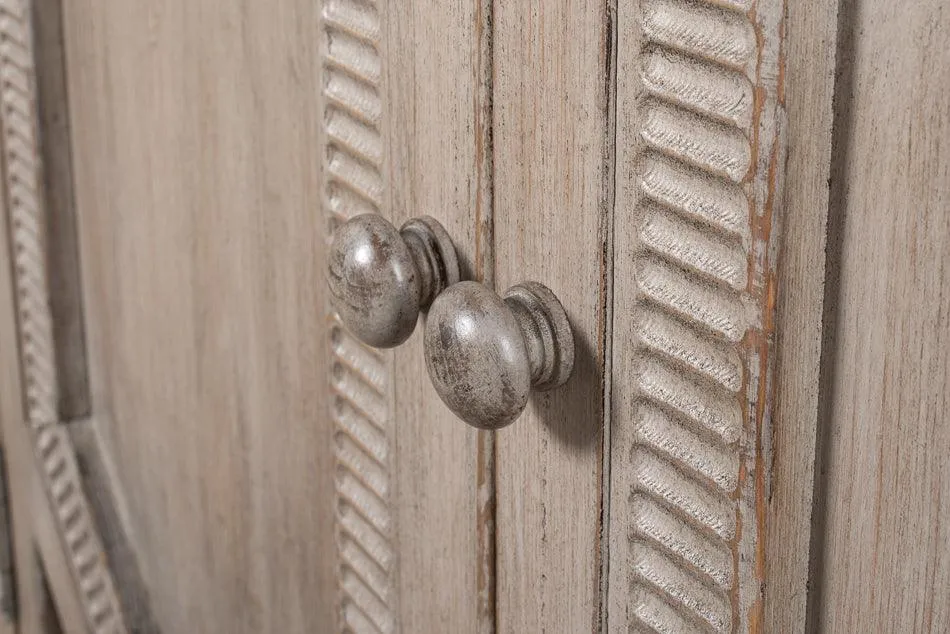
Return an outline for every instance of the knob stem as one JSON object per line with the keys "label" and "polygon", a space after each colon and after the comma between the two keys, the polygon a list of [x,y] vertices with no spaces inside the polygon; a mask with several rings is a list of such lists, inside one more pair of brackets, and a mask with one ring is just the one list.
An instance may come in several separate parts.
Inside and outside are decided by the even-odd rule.
{"label": "knob stem", "polygon": [[449,286],[459,281],[459,267],[456,250],[449,235],[442,225],[429,216],[410,219],[401,227],[400,233],[409,249],[417,271],[420,287],[420,310],[425,311],[440,292]]}
{"label": "knob stem", "polygon": [[532,387],[536,390],[548,390],[562,385],[570,376],[574,360],[573,338],[565,310],[553,292],[543,285],[535,282],[525,282],[509,288],[504,295],[504,302],[512,312],[522,331],[528,355]]}

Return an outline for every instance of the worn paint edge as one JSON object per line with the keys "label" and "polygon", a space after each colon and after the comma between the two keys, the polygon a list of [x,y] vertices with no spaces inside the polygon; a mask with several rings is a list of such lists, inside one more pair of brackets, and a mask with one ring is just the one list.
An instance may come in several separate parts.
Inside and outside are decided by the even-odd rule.
{"label": "worn paint edge", "polygon": [[610,529],[612,453],[611,448],[611,434],[613,423],[613,371],[614,337],[615,225],[617,178],[617,137],[618,45],[619,37],[617,0],[607,0],[605,13],[607,53],[605,59],[607,121],[606,126],[606,165],[603,188],[606,208],[603,215],[602,294],[602,305],[603,325],[601,329],[603,357],[603,384],[602,407],[603,429],[601,453],[602,464],[601,469],[599,559],[599,602],[596,627],[602,632],[607,631],[610,570]]}
{"label": "worn paint edge", "polygon": [[[474,279],[494,289],[495,271],[494,228],[494,181],[493,108],[494,66],[493,23],[494,9],[492,0],[477,0],[476,18],[477,62],[473,67],[475,91],[474,101],[477,187],[476,193]],[[494,431],[476,430],[476,473],[476,563],[477,619],[476,630],[481,634],[493,634],[498,630],[497,613],[497,535],[496,526],[497,504],[496,436]]]}
{"label": "worn paint edge", "polygon": [[636,625],[661,631],[761,631],[764,584],[764,524],[769,477],[775,287],[774,274],[785,147],[782,72],[784,2],[780,0],[642,0],[632,12],[631,38],[638,75],[631,78],[630,97],[640,118],[633,127],[638,192],[634,241],[636,307],[631,318],[637,340],[614,352],[635,357],[621,360],[633,369],[633,403],[615,402],[614,416],[632,415],[622,441],[612,438],[613,467],[615,515],[610,538],[621,554],[614,558],[608,604],[610,629]]}

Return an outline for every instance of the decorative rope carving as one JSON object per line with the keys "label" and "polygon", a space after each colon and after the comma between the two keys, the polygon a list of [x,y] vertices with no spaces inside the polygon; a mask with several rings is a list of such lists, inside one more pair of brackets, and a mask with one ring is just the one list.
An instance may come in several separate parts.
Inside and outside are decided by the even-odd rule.
{"label": "decorative rope carving", "polygon": [[34,426],[57,421],[57,397],[55,360],[46,271],[45,219],[42,212],[40,162],[36,131],[36,97],[34,83],[34,66],[29,9],[24,0],[1,0],[0,5],[0,100],[5,170],[5,191],[11,226],[14,279],[18,313],[27,420]]}
{"label": "decorative rope carving", "polygon": [[34,54],[31,21],[32,6],[28,0],[0,0],[0,117],[2,121],[3,187],[10,220],[12,253],[21,360],[24,382],[24,408],[54,518],[91,630],[99,634],[127,632],[101,540],[94,526],[69,437],[57,419],[57,377],[48,289],[46,235],[40,156],[38,148]]}
{"label": "decorative rope carving", "polygon": [[[365,346],[348,334],[332,312],[328,324],[332,367],[331,386],[336,466],[337,541],[340,560],[339,579],[339,614],[341,630],[362,633],[387,633],[395,630],[395,555],[392,544],[391,455],[389,396],[390,384],[389,357]],[[324,34],[323,85],[325,101],[325,204],[330,233],[337,224],[361,213],[378,213],[382,207],[384,190],[381,80],[382,61],[379,49],[381,26],[377,3],[366,0],[326,0],[323,16]]]}
{"label": "decorative rope carving", "polygon": [[632,625],[659,632],[732,632],[739,627],[739,581],[753,566],[739,541],[754,539],[754,521],[747,527],[743,483],[748,457],[756,452],[754,431],[745,426],[744,409],[755,356],[746,350],[747,333],[758,324],[757,254],[755,181],[762,166],[756,164],[757,87],[760,53],[750,0],[644,0],[639,4],[641,29],[638,176],[639,194],[636,281],[639,295],[636,312],[637,397],[632,421],[624,421],[636,430],[632,447],[623,449],[631,458],[633,491],[629,499],[632,576]]}
{"label": "decorative rope carving", "polygon": [[69,555],[69,560],[92,632],[99,634],[111,634],[127,632],[111,573],[107,565],[101,540],[91,518],[88,502],[82,489],[80,476],[71,442],[65,427],[60,424],[41,425],[36,431],[37,450],[47,491],[59,529],[60,536]]}

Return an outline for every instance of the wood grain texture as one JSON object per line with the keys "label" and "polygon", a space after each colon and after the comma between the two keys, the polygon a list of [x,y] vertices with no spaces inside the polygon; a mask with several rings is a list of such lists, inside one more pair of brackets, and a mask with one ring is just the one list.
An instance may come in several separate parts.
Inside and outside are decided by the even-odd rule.
{"label": "wood grain texture", "polygon": [[394,373],[392,358],[359,346],[330,318],[323,283],[324,250],[331,223],[360,211],[380,212],[396,223],[425,212],[445,221],[471,270],[476,234],[486,232],[484,113],[484,9],[479,5],[420,11],[387,2],[299,2],[272,7],[180,2],[138,8],[85,2],[69,5],[66,30],[89,337],[90,376],[96,410],[94,421],[129,506],[129,534],[161,628],[173,631],[319,631],[347,627],[354,631],[473,631],[491,624],[490,582],[483,574],[485,520],[477,496],[476,435],[447,412],[426,380],[420,343],[408,342]]}
{"label": "wood grain texture", "polygon": [[497,470],[498,630],[502,632],[543,631],[590,632],[600,629],[600,587],[605,341],[608,270],[607,239],[610,198],[609,123],[609,24],[604,2],[584,0],[559,0],[551,2],[503,2],[494,4],[494,148],[496,291],[526,280],[540,281],[553,291],[565,307],[575,334],[576,352],[573,378],[561,388],[533,395],[524,414],[512,426],[496,433]]}
{"label": "wood grain texture", "polygon": [[37,104],[40,130],[40,150],[43,167],[43,188],[48,219],[47,227],[50,299],[58,388],[58,412],[61,420],[68,421],[88,415],[90,411],[79,260],[79,246],[77,241],[67,94],[66,89],[64,47],[62,21],[62,0],[32,0],[36,63]]}
{"label": "wood grain texture", "polygon": [[320,6],[312,1],[242,4],[184,0],[151,4],[68,2],[64,21],[90,380],[97,437],[122,489],[113,493],[128,503],[128,537],[150,597],[156,623],[165,632],[272,632],[325,631],[335,623],[334,467],[323,268],[324,229],[320,89]]}
{"label": "wood grain texture", "polygon": [[[105,554],[85,496],[72,448],[59,423],[59,390],[58,367],[50,299],[49,246],[41,154],[39,144],[36,77],[31,16],[32,3],[13,0],[0,4],[0,118],[2,122],[3,192],[9,219],[7,227],[14,286],[19,357],[22,379],[22,423],[26,425],[41,476],[30,480],[44,494],[38,512],[31,513],[36,527],[55,537],[41,544],[40,551],[46,564],[65,557],[64,575],[55,580],[54,589],[64,600],[79,601],[79,619],[70,626],[79,629],[83,621],[94,632],[125,632],[125,623]],[[11,352],[8,361],[17,358]]]}
{"label": "wood grain texture", "polygon": [[788,149],[780,261],[778,271],[776,319],[777,355],[773,425],[771,492],[768,505],[766,547],[765,632],[802,632],[806,631],[806,612],[816,437],[819,405],[819,368],[822,345],[822,309],[825,285],[825,240],[828,209],[832,127],[832,97],[834,82],[838,4],[817,1],[787,3],[786,41],[787,45],[785,86],[788,121]]}
{"label": "wood grain texture", "polygon": [[[463,280],[492,266],[484,238],[492,219],[489,177],[492,164],[487,124],[486,40],[490,35],[488,18],[491,1],[409,3],[393,0],[386,2],[386,37],[384,41],[387,111],[389,218],[398,226],[411,217],[428,214],[443,224],[457,246]],[[442,403],[426,374],[422,327],[418,327],[412,337],[394,352],[394,416],[398,427],[395,445],[397,506],[399,626],[403,632],[487,632],[493,627],[492,578],[484,576],[490,551],[484,539],[490,519],[481,510],[486,491],[479,487],[477,432],[455,417]]]}
{"label": "wood grain texture", "polygon": [[781,90],[782,1],[687,2],[682,0],[645,0],[618,8],[617,163],[612,414],[610,467],[609,566],[606,625],[609,631],[707,632],[760,631],[762,618],[764,514],[768,466],[775,253],[784,160],[784,115]]}
{"label": "wood grain texture", "polygon": [[819,398],[828,404],[822,426],[816,505],[822,537],[815,545],[820,560],[811,580],[818,588],[810,609],[821,631],[947,632],[950,626],[950,470],[946,457],[950,441],[950,246],[950,62],[950,11],[943,1],[929,0],[905,6],[877,0],[842,3],[838,82],[835,99],[835,127],[829,219],[829,244],[836,246],[833,303],[825,344],[834,348],[823,360],[829,370]]}
{"label": "wood grain texture", "polygon": [[[16,609],[15,583],[13,559],[12,535],[9,490],[9,477],[7,471],[2,442],[0,442],[0,628],[5,625],[8,629],[12,627],[15,621]],[[0,432],[0,439],[2,439],[2,432]]]}
{"label": "wood grain texture", "polygon": [[[391,354],[365,348],[336,324],[330,330],[334,367],[339,475],[342,511],[338,513],[345,624],[356,631],[490,631],[493,609],[490,579],[480,573],[490,552],[482,541],[490,518],[479,512],[475,434],[443,406],[426,378],[420,332]],[[468,6],[436,5],[420,10],[395,2],[327,2],[323,13],[328,43],[324,68],[325,125],[327,132],[327,207],[333,223],[363,212],[380,213],[398,226],[410,217],[427,214],[444,223],[456,243],[466,274],[486,263],[476,244],[491,211],[484,184],[489,159],[484,119],[485,86],[483,60],[486,19],[481,1]]]}

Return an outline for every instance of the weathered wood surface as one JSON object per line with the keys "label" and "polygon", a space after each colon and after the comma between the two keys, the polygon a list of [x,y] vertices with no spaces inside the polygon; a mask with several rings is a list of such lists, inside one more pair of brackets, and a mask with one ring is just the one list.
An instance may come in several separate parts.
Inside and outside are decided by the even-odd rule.
{"label": "weathered wood surface", "polygon": [[947,458],[950,437],[950,137],[950,10],[939,0],[901,4],[880,0],[842,3],[834,142],[829,215],[829,261],[831,292],[823,363],[827,374],[819,399],[828,405],[820,422],[819,477],[816,484],[816,563],[809,582],[815,589],[810,608],[813,624],[828,632],[944,632],[950,630],[950,471]]}
{"label": "weathered wood surface", "polygon": [[495,289],[500,291],[529,278],[547,285],[563,303],[574,329],[576,352],[573,378],[561,389],[534,394],[525,413],[510,427],[496,433],[497,463],[498,632],[556,631],[591,632],[600,628],[604,372],[606,353],[609,255],[605,250],[609,225],[610,185],[608,94],[609,27],[605,3],[588,0],[558,0],[544,3],[516,2],[494,3],[494,157],[496,270]]}
{"label": "weathered wood surface", "polygon": [[616,172],[612,398],[610,439],[609,562],[606,621],[609,631],[733,632],[761,630],[764,563],[764,509],[768,486],[775,267],[784,162],[784,114],[781,89],[784,3],[779,0],[714,2],[645,0],[638,5],[618,5]]}
{"label": "weathered wood surface", "polygon": [[825,240],[828,209],[832,127],[832,97],[834,83],[838,4],[812,0],[787,3],[785,101],[788,118],[788,152],[777,288],[776,327],[777,346],[776,393],[773,415],[771,492],[768,503],[765,568],[765,632],[806,632],[806,603],[808,583],[815,449],[818,416],[819,374],[822,334],[822,311],[825,283]]}
{"label": "weathered wood surface", "polygon": [[61,419],[68,421],[88,415],[90,408],[86,361],[79,259],[79,247],[77,239],[67,92],[62,18],[63,0],[33,0],[23,4],[32,6],[37,94],[36,104],[40,135],[40,156],[43,166],[43,185],[47,214],[50,299],[58,380],[58,411]]}
{"label": "weathered wood surface", "polygon": [[[485,3],[426,7],[348,0],[241,7],[183,0],[140,8],[83,1],[70,5],[66,25],[83,245],[93,256],[84,265],[95,420],[129,503],[128,527],[161,624],[172,631],[319,631],[331,624],[369,631],[624,631],[637,625],[677,631],[802,631],[808,618],[828,631],[939,631],[950,627],[947,446],[949,194],[945,140],[950,133],[948,13],[934,0],[899,9],[881,0],[788,6],[776,0],[644,0],[634,5],[563,0],[551,4]],[[468,272],[502,289],[528,278],[547,284],[561,297],[579,338],[576,377],[560,391],[534,396],[525,415],[494,438],[466,427],[443,406],[425,376],[421,329],[399,350],[381,354],[361,347],[328,318],[322,255],[331,223],[361,211],[379,212],[395,223],[426,213],[447,224]],[[834,149],[831,155],[832,73],[839,34]],[[788,164],[783,195],[782,102],[788,107]],[[830,160],[830,287],[824,287]],[[811,492],[816,422],[820,429],[814,518]],[[774,230],[781,227],[785,248],[777,279]],[[497,483],[497,604],[492,528]]]}
{"label": "weathered wood surface", "polygon": [[[333,324],[331,331],[338,496],[342,511],[337,516],[341,555],[343,618],[348,626],[364,631],[475,632],[491,627],[493,608],[489,581],[479,574],[489,553],[483,541],[488,521],[479,511],[477,434],[445,409],[426,377],[421,327],[396,351],[383,353],[362,347],[344,330]],[[485,44],[488,9],[482,1],[461,5],[437,2],[422,9],[402,2],[326,1],[323,16],[327,48],[324,54],[323,113],[327,133],[326,208],[334,223],[362,212],[380,213],[397,226],[414,216],[430,215],[443,223],[457,246],[464,274],[485,267],[484,224],[490,225],[490,204],[484,183],[490,167],[485,119]]]}
{"label": "weathered wood surface", "polygon": [[87,1],[67,3],[64,23],[91,388],[95,424],[128,504],[128,532],[161,631],[221,632],[320,631],[334,621],[333,477],[322,252],[325,232],[321,210],[321,137],[318,4],[312,2],[231,4],[180,1],[134,5]]}
{"label": "weathered wood surface", "polygon": [[420,341],[383,355],[361,347],[328,318],[323,252],[333,222],[359,211],[379,211],[396,223],[425,212],[446,223],[469,270],[491,268],[475,237],[490,234],[484,86],[486,9],[480,5],[417,11],[399,4],[332,1],[242,7],[190,1],[135,8],[84,2],[67,6],[66,31],[92,393],[96,408],[93,420],[128,505],[128,532],[160,626],[171,631],[318,631],[347,624],[358,631],[444,631],[450,627],[490,628],[493,614],[486,515],[478,495],[478,435],[446,411],[426,380]]}

